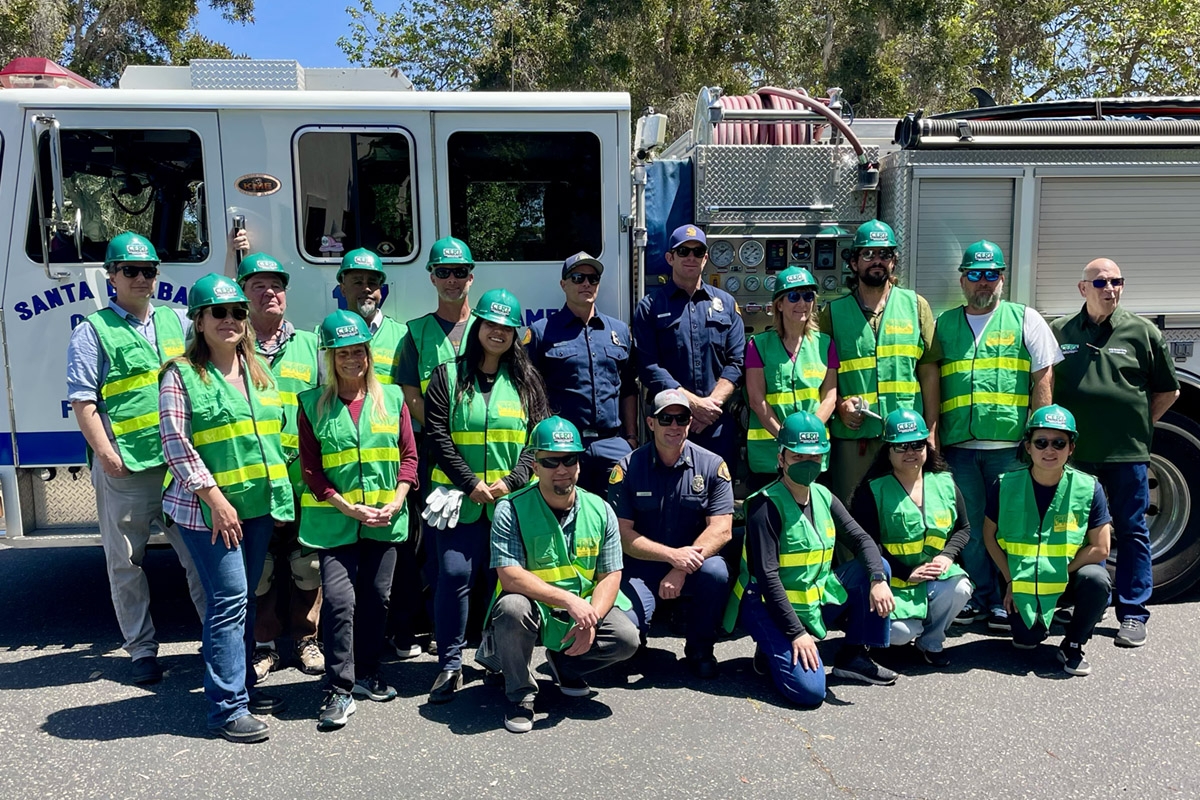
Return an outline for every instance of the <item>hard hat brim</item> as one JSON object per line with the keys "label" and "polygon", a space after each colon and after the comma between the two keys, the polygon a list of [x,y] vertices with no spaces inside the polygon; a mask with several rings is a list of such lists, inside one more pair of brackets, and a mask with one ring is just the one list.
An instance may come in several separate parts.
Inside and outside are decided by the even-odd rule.
{"label": "hard hat brim", "polygon": [[787,450],[793,453],[804,455],[823,455],[829,453],[831,448],[828,441],[822,445],[806,445],[802,444],[792,445],[780,445],[781,449]]}

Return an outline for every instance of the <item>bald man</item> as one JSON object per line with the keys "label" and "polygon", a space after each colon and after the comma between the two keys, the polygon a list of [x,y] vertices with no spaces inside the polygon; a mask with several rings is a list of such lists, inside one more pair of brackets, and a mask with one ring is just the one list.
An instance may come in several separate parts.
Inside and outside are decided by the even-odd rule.
{"label": "bald man", "polygon": [[1065,359],[1055,367],[1055,401],[1069,409],[1076,417],[1079,432],[1075,460],[1077,467],[1098,477],[1108,496],[1118,554],[1116,570],[1117,614],[1120,625],[1114,644],[1125,647],[1139,647],[1147,642],[1148,603],[1153,585],[1149,534],[1145,519],[1149,503],[1147,472],[1154,425],[1180,395],[1172,360],[1160,331],[1148,321],[1119,307],[1125,283],[1120,267],[1111,259],[1099,258],[1087,263],[1078,286],[1085,303],[1076,315],[1057,319],[1051,325]]}

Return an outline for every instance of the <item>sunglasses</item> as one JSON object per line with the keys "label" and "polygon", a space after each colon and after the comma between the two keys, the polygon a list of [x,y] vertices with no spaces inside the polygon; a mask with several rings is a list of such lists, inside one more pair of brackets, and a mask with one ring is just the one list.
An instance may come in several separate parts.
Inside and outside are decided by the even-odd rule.
{"label": "sunglasses", "polygon": [[686,257],[693,255],[699,258],[703,258],[707,252],[707,246],[701,244],[693,247],[681,246],[675,248],[674,252],[681,257]]}
{"label": "sunglasses", "polygon": [[988,282],[996,282],[1004,275],[1001,271],[993,269],[981,270],[975,269],[965,271],[968,281],[974,283],[978,282],[982,279]]}
{"label": "sunglasses", "polygon": [[787,301],[794,304],[802,301],[807,302],[812,302],[816,296],[816,291],[808,290],[801,291],[797,290],[793,290],[788,292],[786,296]]}
{"label": "sunglasses", "polygon": [[453,276],[455,279],[464,280],[470,275],[470,267],[437,267],[433,270],[434,276],[438,279],[447,279]]}
{"label": "sunglasses", "polygon": [[567,279],[573,284],[580,285],[586,282],[594,286],[599,284],[601,277],[599,274],[591,273],[580,273],[576,272],[569,275]]}
{"label": "sunglasses", "polygon": [[212,319],[222,320],[229,316],[238,321],[245,321],[248,317],[248,308],[241,306],[233,306],[217,305],[209,308]]}
{"label": "sunglasses", "polygon": [[1048,447],[1053,447],[1054,450],[1059,451],[1065,450],[1069,443],[1067,439],[1059,438],[1051,439],[1041,438],[1032,441],[1033,446],[1039,451],[1044,450]]}
{"label": "sunglasses", "polygon": [[1126,280],[1122,277],[1116,277],[1118,278],[1106,279],[1095,279],[1090,282],[1093,287],[1097,289],[1103,289],[1110,285],[1114,288],[1119,288],[1124,286]]}
{"label": "sunglasses", "polygon": [[876,259],[887,260],[892,260],[895,256],[895,251],[890,249],[865,249],[859,251],[859,257],[868,261]]}
{"label": "sunglasses", "polygon": [[680,426],[686,426],[690,423],[692,416],[689,412],[672,413],[668,412],[662,412],[655,415],[655,418],[660,425],[665,426],[670,426],[673,422]]}
{"label": "sunglasses", "polygon": [[147,279],[155,279],[158,274],[158,268],[155,266],[138,266],[126,264],[121,267],[120,272],[127,278],[133,279],[139,276],[139,275]]}
{"label": "sunglasses", "polygon": [[559,457],[538,458],[537,461],[543,468],[550,470],[556,469],[560,466],[574,467],[579,461],[579,454],[572,454]]}
{"label": "sunglasses", "polygon": [[891,450],[893,453],[900,454],[910,451],[921,451],[925,449],[928,444],[927,440],[920,440],[903,443],[895,443],[891,444]]}

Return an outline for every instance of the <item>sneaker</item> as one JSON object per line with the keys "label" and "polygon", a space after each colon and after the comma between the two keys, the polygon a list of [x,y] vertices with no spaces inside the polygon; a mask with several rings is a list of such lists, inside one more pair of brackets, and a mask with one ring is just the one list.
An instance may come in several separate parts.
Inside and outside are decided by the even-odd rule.
{"label": "sneaker", "polygon": [[719,669],[717,661],[714,656],[710,655],[694,656],[686,656],[684,659],[693,676],[701,680],[710,680],[719,676]]}
{"label": "sneaker", "polygon": [[369,699],[376,702],[387,702],[397,697],[397,691],[392,687],[388,685],[377,676],[371,676],[357,680],[352,690],[353,696]]}
{"label": "sneaker", "polygon": [[1083,650],[1081,646],[1064,640],[1057,651],[1057,658],[1063,665],[1064,671],[1071,675],[1078,676],[1085,676],[1091,674],[1092,669],[1090,663],[1085,659]]}
{"label": "sneaker", "polygon": [[843,663],[836,662],[831,672],[836,676],[876,685],[890,685],[895,683],[898,677],[897,673],[874,662],[865,651],[860,650],[857,654]]}
{"label": "sneaker", "polygon": [[916,647],[926,663],[931,666],[942,668],[950,666],[951,660],[944,650],[934,651],[929,651],[922,648],[918,645]]}
{"label": "sneaker", "polygon": [[752,667],[755,673],[761,676],[765,676],[769,674],[769,657],[761,648],[756,646],[755,652],[752,661]]}
{"label": "sneaker", "polygon": [[421,656],[425,651],[420,644],[410,637],[404,638],[398,636],[391,639],[391,646],[397,657],[402,660],[408,660]]}
{"label": "sneaker", "polygon": [[1126,619],[1121,621],[1119,629],[1114,640],[1115,645],[1123,647],[1141,647],[1147,643],[1147,628],[1145,622],[1135,619]]}
{"label": "sneaker", "polygon": [[1029,651],[1037,649],[1038,644],[1034,643],[1030,643],[1020,642],[1014,639],[1012,642],[1013,647],[1019,650]]}
{"label": "sneaker", "polygon": [[1060,606],[1055,609],[1053,616],[1053,622],[1064,626],[1070,624],[1073,618],[1074,606]]}
{"label": "sneaker", "polygon": [[252,658],[252,664],[256,677],[256,681],[260,684],[265,682],[271,672],[275,670],[280,660],[280,656],[274,647],[258,646],[254,651]]}
{"label": "sneaker", "polygon": [[316,729],[326,731],[338,729],[346,725],[350,716],[356,712],[356,705],[352,695],[331,690],[326,697],[318,716]]}
{"label": "sneaker", "polygon": [[533,700],[528,700],[520,703],[511,703],[506,711],[504,723],[506,729],[511,732],[516,733],[528,732],[533,728],[534,714]]}
{"label": "sneaker", "polygon": [[270,737],[268,724],[251,715],[244,715],[222,726],[210,729],[211,734],[235,743],[254,743],[263,741]]}
{"label": "sneaker", "polygon": [[285,700],[281,697],[258,690],[252,687],[249,692],[249,708],[252,714],[262,715],[267,714],[275,714],[283,710],[286,706]]}
{"label": "sneaker", "polygon": [[300,665],[300,670],[306,674],[317,675],[323,674],[325,670],[325,659],[322,648],[316,636],[303,638],[296,644],[295,651],[296,658]]}
{"label": "sneaker", "polygon": [[953,620],[953,624],[960,625],[966,625],[988,618],[988,613],[982,609],[968,603]]}
{"label": "sneaker", "polygon": [[141,685],[146,685],[158,683],[162,679],[164,672],[155,656],[146,656],[139,658],[133,659],[131,666],[131,679],[134,684]]}
{"label": "sneaker", "polygon": [[991,610],[987,618],[987,626],[990,631],[1007,634],[1011,634],[1011,624],[1008,618],[1007,612],[1002,609]]}
{"label": "sneaker", "polygon": [[591,693],[591,687],[581,678],[568,676],[564,677],[558,668],[553,651],[547,650],[546,655],[547,666],[551,676],[563,695],[570,697],[588,697]]}

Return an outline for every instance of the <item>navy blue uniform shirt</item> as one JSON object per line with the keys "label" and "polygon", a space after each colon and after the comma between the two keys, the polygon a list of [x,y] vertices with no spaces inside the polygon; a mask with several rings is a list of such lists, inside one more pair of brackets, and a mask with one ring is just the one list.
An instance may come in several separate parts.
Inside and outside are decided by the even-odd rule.
{"label": "navy blue uniform shirt", "polygon": [[622,458],[610,477],[609,500],[615,508],[618,519],[632,519],[636,532],[668,547],[690,546],[707,526],[707,517],[731,514],[734,508],[734,499],[729,471],[723,460],[714,453],[686,440],[681,457],[675,464],[667,465],[660,461],[655,444],[651,441]]}
{"label": "navy blue uniform shirt", "polygon": [[535,322],[529,330],[530,336],[526,349],[544,380],[551,410],[577,426],[585,437],[591,433],[610,434],[620,427],[620,399],[637,393],[631,362],[632,344],[628,326],[613,317],[596,312],[586,325],[564,305],[561,310]]}
{"label": "navy blue uniform shirt", "polygon": [[651,397],[661,391],[680,387],[702,396],[710,395],[720,377],[736,385],[743,375],[745,346],[744,326],[732,296],[718,288],[703,283],[693,296],[671,281],[641,299],[634,313],[633,332],[637,365],[643,386]]}

